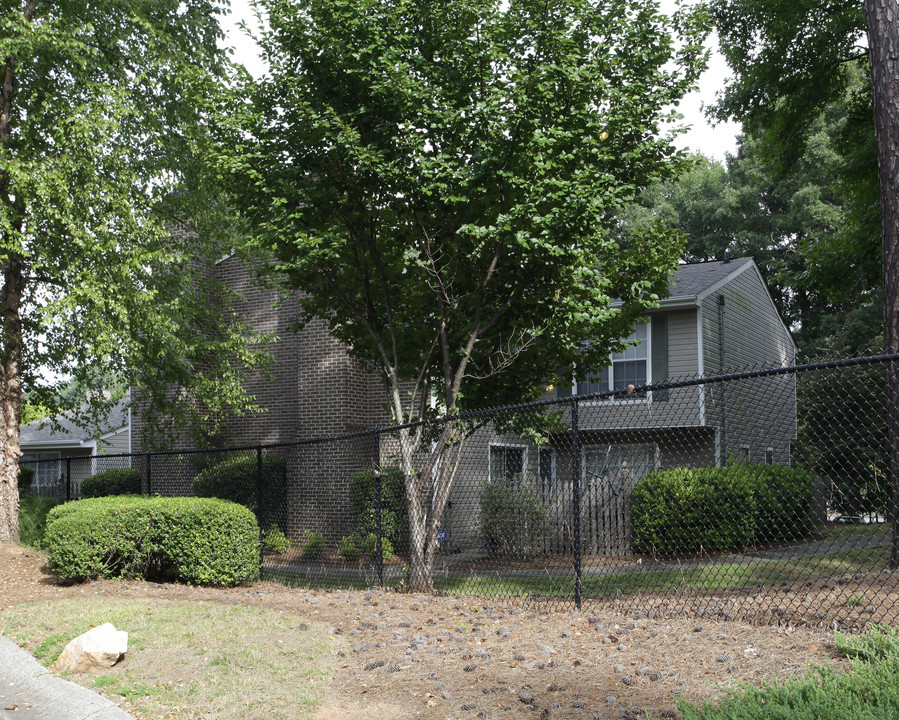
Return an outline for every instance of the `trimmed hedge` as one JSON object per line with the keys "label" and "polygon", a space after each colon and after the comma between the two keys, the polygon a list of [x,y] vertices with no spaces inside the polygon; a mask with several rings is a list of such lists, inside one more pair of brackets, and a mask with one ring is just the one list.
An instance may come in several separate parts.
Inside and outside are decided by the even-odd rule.
{"label": "trimmed hedge", "polygon": [[634,550],[639,553],[666,554],[684,552],[741,550],[755,544],[790,541],[807,536],[812,527],[813,477],[805,471],[775,466],[740,465],[724,468],[677,468],[648,474],[635,486],[633,497]]}
{"label": "trimmed hedge", "polygon": [[286,500],[286,462],[284,457],[275,455],[262,455],[262,490],[261,507],[257,507],[257,457],[253,455],[230,458],[209,467],[198,473],[192,484],[192,491],[197,497],[217,498],[237,503],[248,508],[256,514],[260,525],[267,529],[280,525],[278,520],[283,511]]}
{"label": "trimmed hedge", "polygon": [[92,498],[119,495],[141,494],[141,471],[137,469],[111,469],[93,475],[83,480],[81,486],[81,495],[85,498]]}
{"label": "trimmed hedge", "polygon": [[218,499],[133,496],[116,496],[70,502],[51,509],[42,546],[49,552],[48,568],[64,579],[78,581],[95,577],[113,578],[128,577],[161,578],[176,580],[191,584],[234,585],[259,578],[259,527],[251,511],[239,505]]}

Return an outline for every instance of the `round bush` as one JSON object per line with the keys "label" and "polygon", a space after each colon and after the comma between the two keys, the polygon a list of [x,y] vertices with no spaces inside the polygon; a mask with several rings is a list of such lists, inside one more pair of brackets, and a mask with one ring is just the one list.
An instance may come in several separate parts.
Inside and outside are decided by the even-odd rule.
{"label": "round bush", "polygon": [[262,532],[262,545],[263,549],[278,554],[286,553],[291,548],[291,542],[279,527],[275,526]]}
{"label": "round bush", "polygon": [[262,460],[261,486],[262,496],[258,498],[257,480],[258,468],[256,455],[230,458],[209,467],[198,473],[192,484],[193,493],[199,497],[218,498],[231,501],[242,505],[257,513],[260,525],[267,528],[279,525],[278,520],[283,511],[286,500],[286,463],[284,457],[275,455],[263,455]]}
{"label": "round bush", "polygon": [[485,547],[493,553],[508,555],[530,555],[542,549],[542,541],[551,529],[549,511],[537,494],[529,485],[517,489],[501,482],[487,482],[482,489],[480,510],[480,535]]}
{"label": "round bush", "polygon": [[49,552],[47,567],[64,579],[78,581],[94,577],[114,578],[125,577],[163,578],[194,584],[233,585],[259,578],[259,529],[254,516],[248,509],[234,503],[216,499],[131,496],[116,496],[70,502],[52,509],[48,515],[43,547]]}
{"label": "round bush", "polygon": [[114,469],[97,473],[83,480],[81,486],[81,495],[85,498],[92,498],[116,495],[141,494],[141,470],[128,468],[126,469]]}

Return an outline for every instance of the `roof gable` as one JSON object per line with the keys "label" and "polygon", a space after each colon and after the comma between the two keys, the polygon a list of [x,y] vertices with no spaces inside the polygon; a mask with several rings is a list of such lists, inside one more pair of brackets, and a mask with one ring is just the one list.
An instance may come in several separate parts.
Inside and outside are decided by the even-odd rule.
{"label": "roof gable", "polygon": [[744,270],[746,266],[755,263],[751,257],[744,257],[731,260],[693,263],[679,265],[677,271],[670,277],[668,302],[689,299],[694,299],[706,292],[716,285],[725,281],[731,276]]}

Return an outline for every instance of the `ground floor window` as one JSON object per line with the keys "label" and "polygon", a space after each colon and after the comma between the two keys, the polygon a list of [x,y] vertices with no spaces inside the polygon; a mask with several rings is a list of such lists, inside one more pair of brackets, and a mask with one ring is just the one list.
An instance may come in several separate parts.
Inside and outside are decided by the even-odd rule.
{"label": "ground floor window", "polygon": [[42,461],[40,462],[29,462],[23,467],[31,468],[35,473],[32,485],[32,490],[38,490],[55,486],[63,476],[63,463],[58,452],[49,452],[47,453],[28,453],[21,456],[20,461]]}
{"label": "ground floor window", "polygon": [[491,445],[489,451],[490,478],[491,482],[505,482],[509,484],[517,484],[525,479],[526,460],[527,450],[526,446],[510,445]]}
{"label": "ground floor window", "polygon": [[583,452],[582,471],[585,489],[603,483],[609,484],[613,494],[618,494],[625,485],[631,485],[642,477],[656,469],[656,446],[652,444],[608,444],[609,445],[586,446]]}

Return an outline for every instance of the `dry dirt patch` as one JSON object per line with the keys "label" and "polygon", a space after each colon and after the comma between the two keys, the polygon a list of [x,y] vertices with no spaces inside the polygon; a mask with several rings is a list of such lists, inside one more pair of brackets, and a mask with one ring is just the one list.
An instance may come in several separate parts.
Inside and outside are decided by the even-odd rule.
{"label": "dry dirt patch", "polygon": [[[612,607],[575,611],[548,611],[513,600],[407,595],[378,591],[311,591],[264,583],[233,589],[214,589],[129,581],[102,581],[63,587],[42,569],[45,556],[33,550],[0,546],[0,632],[3,627],[3,610],[25,602],[55,600],[66,597],[155,599],[173,602],[208,602],[271,608],[329,628],[334,647],[328,660],[333,678],[315,718],[420,719],[475,718],[634,718],[649,713],[670,715],[679,696],[694,702],[716,699],[721,691],[742,682],[756,683],[802,673],[809,663],[844,663],[834,657],[831,633],[819,630],[751,625],[700,618],[652,618],[617,611]],[[254,644],[278,643],[275,637],[253,639]]]}

